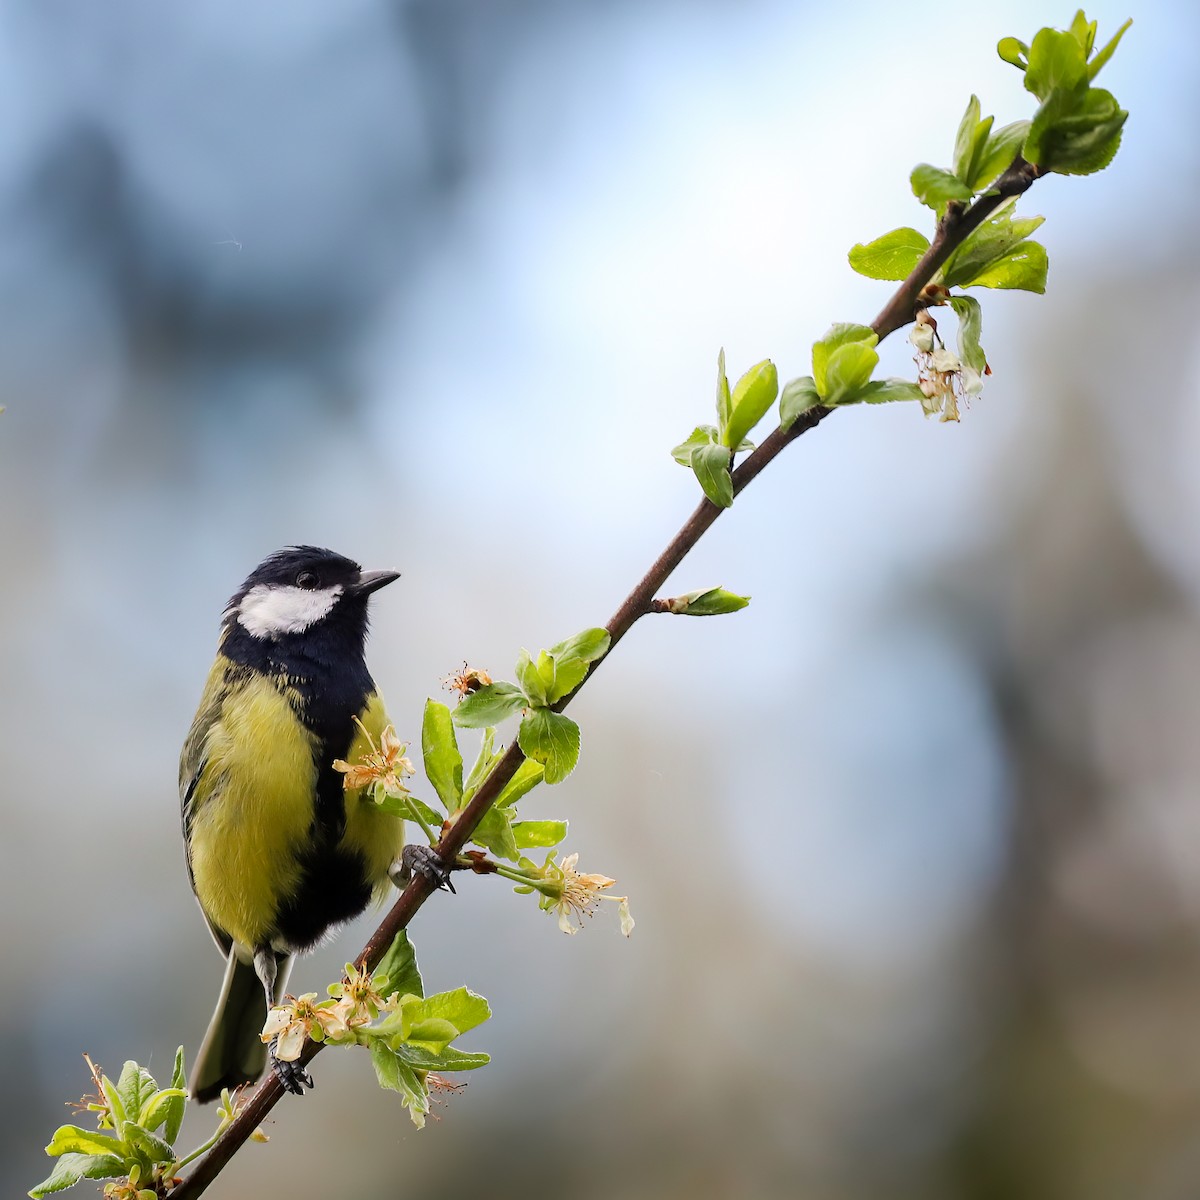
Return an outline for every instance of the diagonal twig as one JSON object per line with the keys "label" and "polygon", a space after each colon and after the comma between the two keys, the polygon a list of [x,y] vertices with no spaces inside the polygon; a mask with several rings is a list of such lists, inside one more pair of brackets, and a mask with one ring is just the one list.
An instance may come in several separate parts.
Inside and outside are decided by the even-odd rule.
{"label": "diagonal twig", "polygon": [[[966,208],[953,203],[939,225],[929,249],[885,305],[871,326],[880,341],[914,319],[924,289],[952,252],[1008,199],[1027,190],[1043,172],[1019,156],[988,191]],[[638,619],[650,611],[650,602],[701,537],[725,510],[705,498],[618,608],[606,626],[611,638],[610,652]],[[285,1093],[273,1073],[268,1073],[249,1097],[237,1116],[187,1178],[169,1193],[173,1200],[194,1200],[202,1194]],[[514,739],[436,849],[445,862],[453,862],[525,757]],[[355,960],[355,967],[374,969],[398,933],[407,926],[434,889],[429,881],[416,873]],[[734,495],[742,492],[785,447],[826,418],[834,410],[818,406],[803,413],[786,432],[778,427],[732,472]],[[322,1048],[322,1043],[308,1042],[299,1062],[307,1065]],[[554,706],[563,709],[574,696],[574,692]],[[596,662],[583,683],[591,679],[600,663]]]}

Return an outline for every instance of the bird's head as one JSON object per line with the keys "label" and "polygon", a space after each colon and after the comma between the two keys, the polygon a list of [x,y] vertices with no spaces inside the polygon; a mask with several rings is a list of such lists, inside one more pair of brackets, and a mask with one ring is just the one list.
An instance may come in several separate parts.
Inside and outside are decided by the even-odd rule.
{"label": "bird's head", "polygon": [[236,624],[254,638],[272,640],[307,633],[317,627],[343,626],[349,632],[360,636],[366,632],[368,596],[400,577],[395,571],[363,571],[357,563],[330,550],[308,546],[291,546],[273,553],[258,565],[231,599],[223,615],[223,624],[231,629]]}

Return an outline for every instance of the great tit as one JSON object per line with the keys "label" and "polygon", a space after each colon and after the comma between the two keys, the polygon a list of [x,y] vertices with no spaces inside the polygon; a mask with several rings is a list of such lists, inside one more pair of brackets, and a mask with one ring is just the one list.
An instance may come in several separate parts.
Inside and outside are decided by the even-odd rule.
{"label": "great tit", "polygon": [[[333,928],[354,917],[416,867],[440,884],[448,882],[439,860],[425,847],[405,847],[403,821],[378,809],[366,792],[346,789],[333,761],[354,761],[369,750],[368,735],[377,745],[389,719],[364,659],[368,598],[399,577],[392,571],[363,571],[358,564],[327,549],[294,545],[269,556],[252,572],[224,609],[216,656],[181,756],[179,782],[188,876],[207,924],[227,963],[220,998],[193,1068],[189,1093],[201,1103],[263,1074],[268,1055],[260,1036],[268,1007],[280,1001],[294,955],[312,948]],[[270,1055],[284,1087],[298,1094],[312,1080],[294,1064],[280,1062]]]}

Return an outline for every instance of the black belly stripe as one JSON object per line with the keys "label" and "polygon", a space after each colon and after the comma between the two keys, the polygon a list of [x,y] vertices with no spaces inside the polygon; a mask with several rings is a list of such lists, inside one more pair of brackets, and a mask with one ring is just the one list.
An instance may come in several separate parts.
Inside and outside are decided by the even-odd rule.
{"label": "black belly stripe", "polygon": [[302,879],[296,893],[282,904],[276,915],[277,936],[293,950],[305,951],[317,944],[328,930],[360,914],[369,904],[373,888],[367,878],[364,861],[359,854],[338,846],[321,845],[305,856]]}

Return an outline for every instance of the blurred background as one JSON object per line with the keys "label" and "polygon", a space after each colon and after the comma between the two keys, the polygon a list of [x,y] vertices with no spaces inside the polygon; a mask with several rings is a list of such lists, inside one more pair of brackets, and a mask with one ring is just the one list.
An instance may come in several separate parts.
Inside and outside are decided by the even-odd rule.
{"label": "blurred background", "polygon": [[[19,1195],[49,1172],[41,1147],[87,1084],[81,1050],[115,1073],[129,1056],[165,1075],[179,1041],[195,1054],[222,972],[186,883],[178,825],[175,763],[212,655],[222,603],[261,556],[291,541],[324,544],[405,578],[378,599],[369,658],[402,736],[418,739],[421,704],[464,659],[504,677],[517,654],[605,620],[697,502],[696,483],[667,452],[711,411],[716,350],[724,345],[733,375],[769,354],[785,379],[808,371],[808,347],[831,320],[870,320],[890,290],[849,272],[845,250],[899,224],[929,225],[906,185],[916,161],[946,163],[969,92],[1002,124],[1033,110],[995,40],[1070,21],[1070,4],[941,7],[716,0],[293,0],[288,4],[6,1],[0,5],[0,519],[0,757],[5,805],[0,865],[1,1182]],[[755,597],[748,611],[716,621],[645,620],[572,709],[585,733],[577,774],[526,801],[527,816],[567,816],[582,869],[616,875],[639,923],[626,943],[610,905],[575,939],[497,880],[476,879],[424,909],[412,931],[429,988],[469,984],[492,1000],[495,1018],[465,1041],[495,1056],[419,1135],[356,1054],[321,1056],[315,1095],[280,1107],[268,1147],[248,1146],[210,1195],[369,1196],[802,1197],[806,1200],[1193,1198],[1200,1187],[1200,397],[1196,6],[1096,3],[1102,41],[1130,14],[1137,21],[1102,80],[1132,113],[1120,156],[1100,177],[1041,181],[1021,207],[1047,216],[1050,294],[985,294],[984,342],[995,374],[958,426],[925,421],[914,404],[844,411],[788,449],[676,573],[672,592],[718,583]],[[362,921],[299,966],[294,990],[322,990],[367,934]],[[888,373],[912,373],[909,346],[894,337],[883,354]],[[185,1143],[206,1135],[208,1111],[185,1124]]]}

